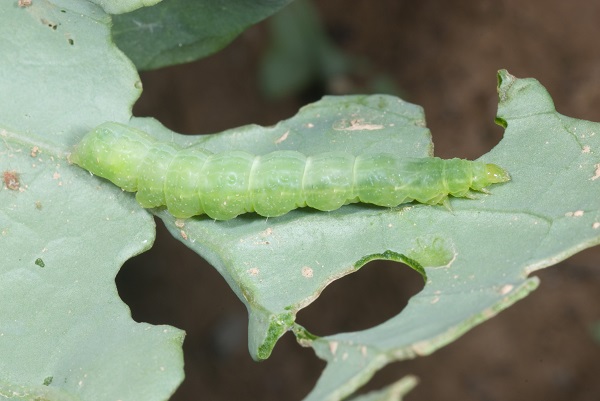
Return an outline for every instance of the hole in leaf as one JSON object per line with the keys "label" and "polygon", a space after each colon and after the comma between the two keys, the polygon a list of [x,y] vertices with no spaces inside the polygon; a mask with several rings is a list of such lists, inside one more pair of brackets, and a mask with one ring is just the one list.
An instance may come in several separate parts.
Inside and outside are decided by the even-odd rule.
{"label": "hole in leaf", "polygon": [[[249,355],[247,346],[248,320],[246,309],[218,272],[196,254],[174,239],[161,223],[157,220],[157,238],[152,249],[129,260],[118,273],[116,280],[120,297],[130,307],[134,321],[171,325],[187,331],[183,346],[185,362],[184,366],[186,378],[170,400],[175,401],[202,399],[236,400],[241,399],[279,400],[298,399],[298,394],[308,394],[325,365],[311,350],[298,345],[292,333],[288,333],[281,338],[269,359],[260,363],[255,362]],[[236,385],[231,373],[235,371],[235,379],[246,384]]]}
{"label": "hole in leaf", "polygon": [[234,309],[231,313],[240,313],[245,317],[245,309],[218,272],[196,254],[172,237],[161,222],[157,220],[157,237],[154,245],[150,250],[127,261],[117,275],[116,281],[120,297],[131,308],[133,320],[155,324],[169,324],[187,331],[196,324],[217,323],[218,316],[227,314],[230,309]]}
{"label": "hole in leaf", "polygon": [[312,304],[298,313],[296,321],[313,334],[321,336],[344,332],[363,330],[377,325],[397,315],[406,305],[409,299],[423,289],[424,285],[423,276],[408,266],[394,261],[384,260],[378,260],[367,263],[356,272],[346,276],[330,284]]}

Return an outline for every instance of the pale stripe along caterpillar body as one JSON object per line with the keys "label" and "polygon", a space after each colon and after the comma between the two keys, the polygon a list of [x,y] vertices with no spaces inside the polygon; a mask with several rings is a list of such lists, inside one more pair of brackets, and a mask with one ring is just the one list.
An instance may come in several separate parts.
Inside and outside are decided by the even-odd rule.
{"label": "pale stripe along caterpillar body", "polygon": [[196,146],[182,148],[175,144],[159,142],[144,132],[121,124],[109,122],[101,125],[86,135],[71,154],[70,160],[94,174],[109,180],[126,191],[137,192],[136,199],[145,208],[165,206],[174,217],[183,218],[204,214],[216,220],[227,220],[247,212],[255,212],[262,216],[275,217],[304,206],[324,211],[335,210],[348,203],[360,202],[389,207],[412,201],[428,204],[442,204],[448,207],[448,196],[461,197],[472,197],[472,191],[487,192],[486,186],[510,180],[508,173],[497,165],[460,159],[420,158],[407,158],[388,153],[367,154],[355,156],[344,152],[330,152],[307,156],[295,151],[276,151],[259,156],[242,151],[213,153]]}

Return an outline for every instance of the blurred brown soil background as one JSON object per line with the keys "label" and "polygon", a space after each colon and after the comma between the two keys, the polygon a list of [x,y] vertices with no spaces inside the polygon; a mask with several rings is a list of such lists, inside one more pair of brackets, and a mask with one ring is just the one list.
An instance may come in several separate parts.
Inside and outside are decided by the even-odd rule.
{"label": "blurred brown soil background", "polygon": [[[328,34],[345,53],[367,60],[375,72],[387,74],[401,90],[405,99],[424,107],[438,156],[476,158],[490,149],[501,139],[502,129],[493,123],[497,104],[496,71],[504,68],[517,77],[535,77],[550,91],[560,114],[600,122],[600,2],[548,0],[414,1],[395,0],[315,1]],[[600,247],[595,247],[537,273],[542,285],[528,297],[432,355],[390,365],[376,375],[366,388],[376,389],[412,372],[422,381],[407,397],[407,401],[532,401],[600,401],[600,344],[594,340],[590,329],[600,321]],[[247,326],[246,310],[221,277],[204,261],[168,235],[159,221],[156,247],[126,264],[117,279],[120,295],[131,308],[134,320],[176,326],[188,332],[184,343],[186,379],[171,400],[301,400],[314,385],[324,365],[310,350],[299,347],[290,332],[279,341],[271,358],[258,364],[250,359],[246,346]],[[245,31],[235,42],[216,55],[194,63],[142,74],[144,93],[135,110],[137,116],[154,116],[171,129],[185,133],[212,133],[250,123],[269,125],[293,115],[307,100],[306,94],[275,101],[264,98],[258,85],[258,68],[270,37],[264,22]],[[317,335],[363,329],[382,322],[400,312],[409,298],[423,288],[420,277],[404,265],[374,262],[329,286],[317,301],[299,314],[298,321]]]}

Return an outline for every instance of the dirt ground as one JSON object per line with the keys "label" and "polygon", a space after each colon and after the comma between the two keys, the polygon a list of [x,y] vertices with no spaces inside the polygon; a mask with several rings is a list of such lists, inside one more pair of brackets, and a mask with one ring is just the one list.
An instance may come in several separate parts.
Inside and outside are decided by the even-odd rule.
{"label": "dirt ground", "polygon": [[[475,158],[491,149],[500,139],[503,131],[493,123],[497,103],[495,71],[505,68],[518,77],[536,77],[550,91],[561,114],[600,122],[600,2],[548,0],[415,1],[391,0],[329,0],[316,3],[328,32],[344,52],[368,60],[374,72],[387,74],[403,92],[405,99],[424,106],[438,156]],[[542,285],[528,297],[432,355],[387,366],[366,387],[376,389],[409,373],[418,375],[421,383],[405,398],[409,401],[532,401],[600,401],[600,344],[592,339],[591,328],[600,322],[600,246],[580,253],[562,263],[537,273]],[[289,333],[278,343],[270,360],[259,363],[251,361],[246,347],[246,310],[216,271],[165,232],[159,224],[156,247],[128,263],[117,278],[119,291],[137,321],[174,325],[188,332],[184,345],[186,380],[171,400],[177,401],[198,400],[300,400],[312,389],[324,365],[310,350],[299,347]],[[211,133],[250,123],[269,125],[294,114],[305,101],[303,96],[271,101],[262,96],[257,83],[258,67],[269,37],[263,22],[247,31],[221,53],[192,64],[142,74],[144,93],[136,108],[136,115],[152,115],[172,129],[186,133]],[[391,263],[370,263],[358,272],[331,284],[317,301],[299,314],[298,321],[316,334],[363,329],[383,321],[400,312],[410,297],[422,288],[421,278],[405,266]]]}

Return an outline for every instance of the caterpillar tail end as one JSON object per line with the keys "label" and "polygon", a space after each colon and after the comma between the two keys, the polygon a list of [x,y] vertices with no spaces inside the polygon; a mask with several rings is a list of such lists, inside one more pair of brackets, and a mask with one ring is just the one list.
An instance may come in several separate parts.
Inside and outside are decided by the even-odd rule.
{"label": "caterpillar tail end", "polygon": [[511,178],[508,172],[499,166],[495,164],[490,164],[485,165],[485,171],[486,177],[490,184],[501,183],[505,182],[510,181]]}

